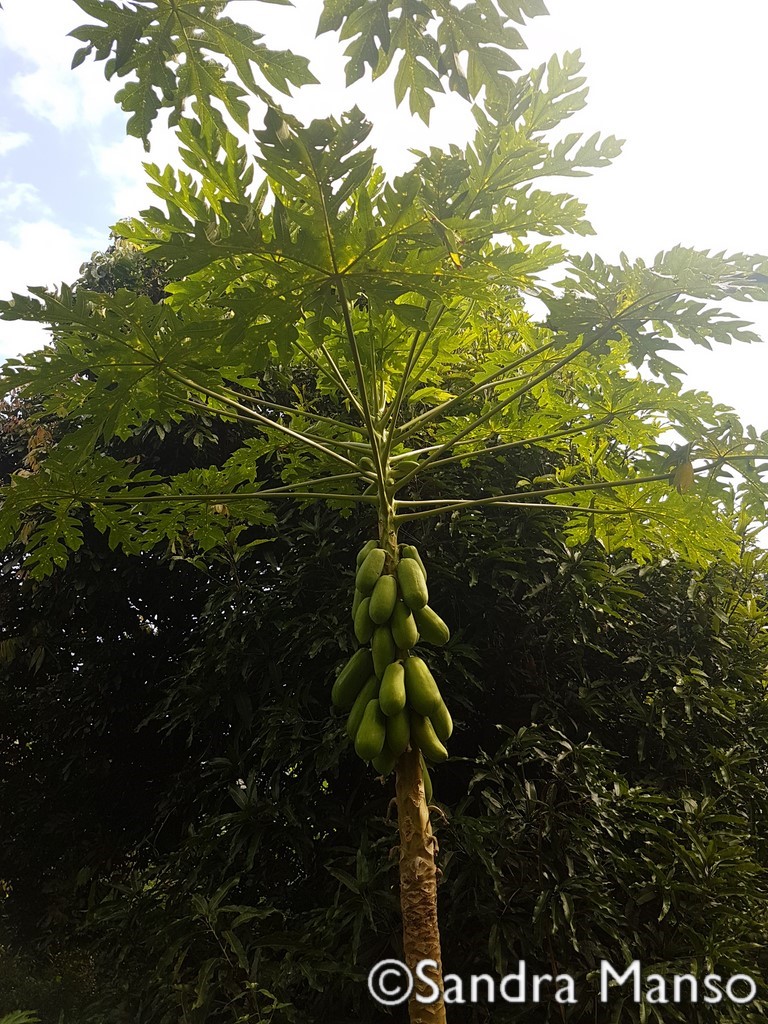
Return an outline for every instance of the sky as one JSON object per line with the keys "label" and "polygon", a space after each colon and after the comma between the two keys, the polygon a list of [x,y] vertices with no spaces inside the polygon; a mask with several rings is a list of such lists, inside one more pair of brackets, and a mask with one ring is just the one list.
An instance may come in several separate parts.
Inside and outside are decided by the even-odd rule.
{"label": "sky", "polygon": [[[704,249],[768,254],[768,128],[764,47],[768,34],[768,3],[758,0],[636,0],[548,0],[549,16],[535,19],[522,31],[529,48],[514,55],[524,69],[540,64],[553,53],[582,49],[590,91],[587,107],[568,123],[568,130],[601,131],[626,139],[623,155],[590,178],[565,180],[556,187],[585,199],[597,236],[565,240],[573,252],[594,251],[611,260],[621,251],[648,259],[678,243]],[[109,226],[149,204],[142,163],[147,158],[139,141],[124,137],[125,117],[113,101],[114,87],[91,61],[71,72],[71,57],[78,44],[66,34],[87,19],[72,0],[5,0],[0,15],[0,298],[31,285],[72,282],[91,253],[109,245]],[[390,81],[365,82],[344,90],[341,51],[332,35],[313,39],[319,0],[296,0],[295,9],[249,0],[233,0],[230,15],[258,26],[272,45],[307,54],[320,85],[304,89],[291,109],[305,118],[337,113],[357,103],[375,124],[371,139],[381,164],[392,174],[403,170],[413,159],[408,149],[467,142],[472,130],[468,108],[454,96],[439,101],[428,129],[402,109],[394,110]],[[760,430],[768,429],[768,345],[744,345],[678,353],[688,387],[705,390]],[[40,346],[46,338],[35,325],[0,323],[0,360]],[[162,165],[174,161],[174,136],[162,128],[153,132],[150,159]],[[751,304],[738,310],[768,342],[768,304]]]}

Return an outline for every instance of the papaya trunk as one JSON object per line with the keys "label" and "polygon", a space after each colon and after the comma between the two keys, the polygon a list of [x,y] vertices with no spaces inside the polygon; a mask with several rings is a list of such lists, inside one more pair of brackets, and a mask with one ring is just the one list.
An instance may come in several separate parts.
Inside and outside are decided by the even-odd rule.
{"label": "papaya trunk", "polygon": [[429,994],[429,987],[417,978],[409,1005],[409,1024],[445,1024],[446,1016],[443,998],[443,978],[440,939],[437,912],[437,875],[434,853],[434,843],[428,811],[418,750],[409,749],[401,757],[397,766],[396,792],[400,841],[400,891],[405,961],[413,973],[421,960],[433,960],[438,966],[425,972],[439,987],[441,995],[437,1002],[426,1004],[418,1002],[415,997],[418,993]]}
{"label": "papaya trunk", "polygon": [[[414,989],[409,1005],[409,1024],[447,1024],[443,996],[443,972],[437,910],[437,871],[435,861],[435,844],[426,802],[423,776],[418,749],[409,748],[399,759],[396,770],[396,797],[400,843],[399,868],[403,939],[405,960],[415,979]],[[398,560],[397,532],[392,508],[383,507],[380,514],[380,543],[387,553],[387,571],[395,572]],[[422,1003],[416,1000],[416,994],[431,995],[430,987],[415,976],[416,966],[423,960],[433,960],[437,966],[425,972],[439,988],[440,996],[435,1003]]]}

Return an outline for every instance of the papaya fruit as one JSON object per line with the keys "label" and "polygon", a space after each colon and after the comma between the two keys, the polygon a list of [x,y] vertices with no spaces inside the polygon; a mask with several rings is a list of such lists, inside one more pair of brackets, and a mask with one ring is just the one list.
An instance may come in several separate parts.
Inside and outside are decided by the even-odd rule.
{"label": "papaya fruit", "polygon": [[430,715],[440,702],[441,696],[435,680],[426,664],[419,656],[409,656],[404,663],[404,671],[405,685],[408,702],[413,709],[421,715],[426,716]]}
{"label": "papaya fruit", "polygon": [[408,459],[401,459],[394,463],[394,470],[397,476],[400,477],[404,476],[414,470],[418,469],[421,462],[417,459],[406,458]]}
{"label": "papaya fruit", "polygon": [[415,545],[404,544],[401,549],[401,557],[415,560],[421,569],[426,582],[427,579],[427,571],[424,563]]}
{"label": "papaya fruit", "polygon": [[388,665],[395,660],[396,651],[390,628],[386,625],[380,625],[375,627],[371,643],[374,671],[377,677],[381,679]]}
{"label": "papaya fruit", "polygon": [[[419,609],[428,604],[428,591],[424,574],[415,559],[405,557],[400,560],[397,567],[397,577],[403,599],[406,605],[412,609]],[[362,592],[363,588],[358,580],[357,585]]]}
{"label": "papaya fruit", "polygon": [[375,584],[370,598],[369,615],[374,623],[381,624],[388,622],[392,614],[397,598],[397,583],[395,577],[391,575],[381,575]]}
{"label": "papaya fruit", "polygon": [[395,715],[386,718],[386,740],[388,749],[398,758],[408,747],[410,737],[410,712],[405,708]]}
{"label": "papaya fruit", "polygon": [[354,596],[352,606],[352,617],[353,621],[354,621],[359,605],[363,599],[363,596],[359,590],[355,588]]}
{"label": "papaya fruit", "polygon": [[425,801],[428,806],[431,804],[433,797],[433,786],[430,774],[423,756],[420,758],[422,771],[425,794]]}
{"label": "papaya fruit", "polygon": [[366,456],[365,456],[360,459],[358,466],[361,470],[368,473],[372,473],[375,472],[375,466],[373,460]]}
{"label": "papaya fruit", "polygon": [[398,649],[406,651],[415,646],[419,639],[418,629],[412,612],[402,600],[397,600],[391,617],[390,626],[394,641]]}
{"label": "papaya fruit", "polygon": [[406,694],[404,678],[404,666],[399,660],[388,665],[383,674],[379,694],[379,700],[382,711],[388,718],[400,712],[406,706]]}
{"label": "papaya fruit", "polygon": [[378,542],[375,540],[369,540],[359,551],[356,558],[356,567],[359,568],[369,553],[373,550],[378,547]]}
{"label": "papaya fruit", "polygon": [[354,703],[348,717],[346,725],[346,731],[350,740],[354,742],[364,713],[367,706],[370,701],[376,698],[378,690],[379,682],[377,678],[372,675],[364,685]]}
{"label": "papaya fruit", "polygon": [[385,720],[377,699],[371,699],[365,709],[355,737],[355,750],[359,757],[366,761],[370,761],[382,753],[386,737],[386,729]]}
{"label": "papaya fruit", "polygon": [[414,743],[422,752],[426,759],[435,763],[439,763],[448,759],[448,752],[438,737],[429,718],[412,712],[411,717],[411,736]]}
{"label": "papaya fruit", "polygon": [[378,756],[372,759],[373,766],[380,775],[385,777],[391,773],[395,766],[398,759],[389,749],[385,742],[383,750]]}
{"label": "papaya fruit", "polygon": [[450,631],[444,620],[427,605],[422,608],[414,609],[413,614],[420,637],[427,642],[440,647],[450,640]]}
{"label": "papaya fruit", "polygon": [[333,705],[343,710],[351,709],[358,695],[366,681],[373,672],[373,662],[371,651],[367,648],[361,648],[353,654],[342,669],[334,683],[331,694],[331,698]]}
{"label": "papaya fruit", "polygon": [[354,625],[354,630],[357,640],[362,644],[366,644],[372,637],[375,625],[371,619],[369,613],[370,598],[363,598],[359,605],[355,616]]}
{"label": "papaya fruit", "polygon": [[364,596],[370,596],[378,579],[381,575],[386,559],[386,552],[381,548],[377,547],[369,552],[357,571],[356,578],[356,587]]}
{"label": "papaya fruit", "polygon": [[429,716],[436,734],[440,740],[444,743],[451,737],[453,730],[453,722],[449,711],[442,698],[437,706]]}

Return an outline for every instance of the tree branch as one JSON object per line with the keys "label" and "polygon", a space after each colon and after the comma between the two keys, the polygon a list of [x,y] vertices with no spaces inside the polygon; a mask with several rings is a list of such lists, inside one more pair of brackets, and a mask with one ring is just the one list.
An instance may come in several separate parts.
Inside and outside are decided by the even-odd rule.
{"label": "tree branch", "polygon": [[163,371],[174,379],[192,389],[240,410],[249,418],[265,426],[279,431],[290,437],[322,452],[327,456],[357,470],[357,463],[333,451],[306,435],[260,414],[236,401],[209,389],[185,377],[181,374],[165,366]]}
{"label": "tree branch", "polygon": [[396,436],[399,443],[420,428],[423,423],[443,414],[453,407],[484,388],[529,359],[541,354],[551,348],[555,344],[554,340],[529,353],[523,355],[490,374],[464,391],[450,399],[410,420],[399,428]]}
{"label": "tree branch", "polygon": [[449,456],[443,459],[438,459],[429,465],[430,469],[471,458],[478,455],[492,454],[513,448],[534,444],[592,430],[608,424],[615,418],[615,414],[609,414],[602,419],[548,434],[518,440]]}
{"label": "tree branch", "polygon": [[353,406],[362,417],[362,409],[358,400],[350,388],[335,362],[327,351],[324,345],[322,348],[324,354],[329,361],[332,368],[331,372],[302,345],[297,341],[294,343],[299,350],[322,373],[336,385],[340,387]]}
{"label": "tree branch", "polygon": [[[664,474],[613,481],[602,481],[586,484],[574,485],[524,492],[518,492],[479,499],[440,499],[401,501],[396,501],[396,507],[430,506],[429,510],[422,512],[407,513],[403,515],[397,513],[398,523],[462,508],[505,503],[510,503],[514,498],[543,497],[560,494],[593,491],[665,481],[669,483],[669,472]],[[519,504],[528,504],[524,501]]]}
{"label": "tree branch", "polygon": [[93,507],[100,504],[121,504],[132,505],[140,503],[211,502],[218,504],[230,503],[236,500],[252,500],[290,498],[311,499],[323,499],[374,504],[378,502],[377,495],[354,495],[330,492],[289,492],[278,490],[249,492],[235,492],[215,494],[177,494],[155,495],[133,495],[129,492],[124,496],[82,497],[76,494],[72,499]]}
{"label": "tree branch", "polygon": [[[312,412],[280,404],[268,399],[257,396],[244,395],[230,388],[225,387],[221,389],[238,398],[248,400],[271,409],[296,416],[302,416],[352,431],[359,434],[364,434],[362,428],[356,425]],[[366,448],[368,446],[360,445]]]}

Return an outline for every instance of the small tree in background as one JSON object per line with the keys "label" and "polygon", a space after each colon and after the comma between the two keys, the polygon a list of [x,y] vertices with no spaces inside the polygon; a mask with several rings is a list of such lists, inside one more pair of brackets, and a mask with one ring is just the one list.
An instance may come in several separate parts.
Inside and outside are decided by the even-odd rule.
{"label": "small tree in background", "polygon": [[[122,6],[77,0],[99,22],[74,32],[85,44],[74,60],[105,59],[107,77],[134,75],[118,94],[133,133],[147,140],[153,119],[164,106],[177,127],[184,170],[146,165],[153,189],[164,205],[116,227],[120,236],[168,267],[167,299],[158,304],[133,291],[34,290],[1,305],[3,317],[46,323],[54,334],[52,347],[7,363],[3,380],[65,423],[59,443],[40,438],[34,466],[15,472],[3,495],[0,542],[23,541],[25,572],[45,577],[85,543],[81,509],[112,545],[135,555],[165,542],[177,553],[191,541],[202,551],[238,546],[250,527],[273,527],[277,508],[289,502],[369,509],[371,535],[356,576],[355,629],[360,646],[335,682],[334,699],[347,712],[358,753],[384,775],[395,769],[405,956],[410,965],[434,959],[441,979],[434,852],[423,759],[441,761],[452,728],[450,714],[416,642],[446,643],[448,626],[428,605],[425,566],[411,542],[423,523],[494,506],[517,518],[554,503],[568,515],[564,534],[571,544],[594,543],[647,560],[660,548],[699,562],[738,556],[745,520],[764,522],[765,491],[755,460],[765,457],[768,438],[742,429],[730,411],[680,387],[676,367],[660,355],[683,339],[703,344],[758,340],[745,324],[716,306],[720,301],[766,298],[767,260],[674,248],[650,265],[624,258],[614,267],[593,256],[567,260],[552,236],[591,232],[578,201],[532,187],[536,179],[587,174],[619,155],[617,140],[551,135],[585,100],[580,61],[573,54],[521,75],[507,50],[523,44],[512,22],[542,11],[539,3],[394,6],[327,4],[318,25],[348,38],[349,80],[399,61],[394,94],[427,120],[433,92],[447,86],[474,102],[478,131],[469,146],[420,154],[413,168],[390,182],[364,144],[371,127],[358,109],[305,126],[280,108],[271,92],[312,81],[304,58],[268,50],[254,31],[226,17],[226,3],[135,2]],[[193,413],[258,427],[258,436],[205,468],[165,474],[103,451],[102,441],[129,439],[150,422],[161,434]],[[457,489],[453,471],[533,446],[548,454],[544,471],[500,488],[491,477]],[[443,1003],[421,1004],[414,996],[409,1009],[413,1023],[445,1020]],[[525,311],[527,295],[545,302],[549,316],[539,324]],[[677,453],[659,442],[664,430],[676,429],[687,443]],[[279,466],[279,484],[258,475],[264,454]],[[542,283],[540,274],[562,263],[564,278],[556,287]],[[730,463],[744,476],[736,490],[726,471]],[[311,386],[296,385],[297,373],[310,371]]]}

